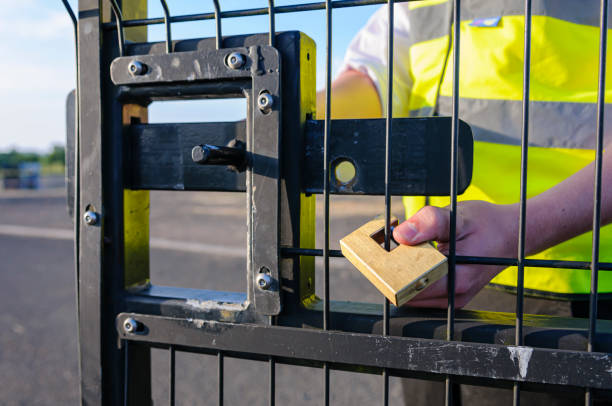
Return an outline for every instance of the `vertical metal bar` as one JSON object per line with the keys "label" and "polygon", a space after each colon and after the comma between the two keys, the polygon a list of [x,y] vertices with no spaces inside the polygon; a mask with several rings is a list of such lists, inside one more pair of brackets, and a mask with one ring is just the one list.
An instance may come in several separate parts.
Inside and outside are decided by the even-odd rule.
{"label": "vertical metal bar", "polygon": [[[591,273],[591,282],[589,312],[589,325],[588,344],[587,351],[593,351],[596,332],[597,315],[599,256],[600,234],[601,201],[602,159],[604,127],[605,97],[606,86],[605,85],[606,63],[608,18],[608,0],[601,0],[600,20],[599,74],[597,108],[597,133],[593,206],[593,231],[592,250]],[[590,388],[587,388],[585,396],[585,404],[590,405],[593,403],[592,394]]]}
{"label": "vertical metal bar", "polygon": [[[388,0],[388,41],[387,45],[388,49],[387,64],[387,100],[386,123],[385,148],[385,230],[384,246],[385,250],[390,251],[391,228],[390,229],[391,215],[390,173],[391,157],[391,147],[390,142],[392,133],[393,103],[393,53],[394,43],[393,39],[394,29],[394,0]],[[389,301],[385,296],[383,306],[383,335],[389,335]],[[389,377],[387,369],[383,369],[383,405],[388,405],[389,401]]]}
{"label": "vertical metal bar", "polygon": [[[113,243],[103,248],[113,254],[112,275],[106,269],[104,273],[110,276],[111,281],[106,284],[106,290],[112,292],[108,299],[112,306],[106,305],[106,312],[111,319],[125,308],[122,298],[125,287],[145,286],[149,281],[149,191],[124,190],[123,166],[125,158],[124,128],[137,119],[142,123],[148,122],[148,114],[147,107],[136,104],[123,104],[118,101],[114,92],[116,88],[105,74],[106,97],[111,106],[103,116],[105,125],[113,130],[103,132],[102,141],[107,143],[106,152],[104,175],[106,179],[103,188],[110,195],[104,207],[112,221],[105,224],[105,228],[114,230],[109,238]],[[151,349],[147,345],[131,343],[129,347],[128,369],[129,395],[126,401],[128,405],[150,404],[152,400],[151,389]],[[122,15],[134,18],[147,16],[147,0],[120,1]],[[124,41],[147,42],[147,27],[129,29],[125,31]],[[105,70],[108,70],[112,59],[116,57],[113,41],[108,41],[106,35],[102,42],[110,45],[104,46]],[[110,335],[107,348],[115,348],[117,338]],[[117,375],[116,370],[110,369],[110,377]],[[106,161],[110,155],[113,159]]]}
{"label": "vertical metal bar", "polygon": [[[116,98],[115,88],[106,72],[117,51],[123,52],[123,32],[122,11],[115,0],[110,2],[116,21],[119,38],[117,48],[111,37],[114,33],[102,31],[101,1],[97,0],[80,0],[79,4],[78,41],[79,117],[80,190],[79,206],[98,212],[100,219],[96,225],[87,225],[81,219],[82,212],[75,219],[79,226],[79,319],[81,379],[81,402],[85,404],[136,404],[134,396],[138,394],[138,402],[150,402],[150,354],[147,346],[131,344],[126,354],[117,347],[117,333],[114,329],[104,327],[112,325],[115,315],[124,309],[123,294],[125,286],[125,275],[131,275],[124,262],[124,216],[122,107]],[[146,9],[144,1],[130,1],[130,8],[137,7],[140,12]],[[124,400],[126,380],[123,373],[128,373],[129,397]],[[107,238],[113,244],[104,244]]]}
{"label": "vertical metal bar", "polygon": [[270,356],[269,359],[269,402],[270,406],[274,406],[275,404],[275,362],[272,356]]}
{"label": "vertical metal bar", "polygon": [[166,0],[160,0],[163,9],[164,15],[164,20],[166,35],[166,52],[169,53],[173,52],[172,48],[171,29],[170,14],[168,6]]}
{"label": "vertical metal bar", "polygon": [[116,20],[116,27],[118,35],[119,56],[124,56],[124,43],[125,45],[123,23],[121,10],[118,5],[116,0],[109,0],[114,15]]}
{"label": "vertical metal bar", "polygon": [[[332,60],[331,56],[332,50],[332,9],[331,0],[326,0],[326,64],[325,111],[324,136],[324,234],[324,245],[323,249],[324,265],[324,300],[323,323],[324,330],[329,329],[329,319],[330,315],[329,306],[329,223],[329,180],[330,176],[329,169],[329,158],[328,154],[329,146],[329,136],[331,129],[331,78]],[[326,362],[324,365],[324,399],[325,405],[329,405],[329,384],[330,376],[329,367]]]}
{"label": "vertical metal bar", "polygon": [[[460,0],[454,0],[453,9],[453,77],[452,112],[451,149],[451,171],[450,194],[451,195],[449,232],[448,281],[447,332],[446,339],[450,341],[454,336],[455,302],[455,281],[456,249],[456,224],[457,202],[457,180],[458,164],[457,160],[458,148],[458,132],[459,124],[458,120],[459,108],[459,75],[460,53]],[[446,384],[445,405],[449,406],[453,404],[453,385],[450,377],[446,377]]]}
{"label": "vertical metal bar", "polygon": [[128,406],[129,392],[129,386],[130,388],[129,381],[129,340],[123,340],[124,350],[124,376],[123,391],[124,389],[123,398],[123,402],[124,406]]}
{"label": "vertical metal bar", "polygon": [[[79,111],[81,116],[79,134],[83,134],[79,151],[82,156],[82,181],[79,207],[91,205],[97,209],[102,207],[102,167],[100,154],[102,127],[102,76],[100,44],[101,40],[101,17],[99,11],[100,3],[96,0],[81,0],[78,5],[79,15],[78,33],[79,43],[78,55],[79,59]],[[78,255],[79,267],[79,318],[78,327],[81,346],[80,359],[81,403],[91,405],[103,405],[102,371],[102,282],[101,278],[102,268],[102,245],[103,237],[101,227],[85,227],[81,219],[82,213],[77,213],[75,219],[80,228],[79,237],[79,245],[88,255]]]}
{"label": "vertical metal bar", "polygon": [[222,406],[224,402],[224,354],[220,351],[218,354],[218,406]]}
{"label": "vertical metal bar", "polygon": [[169,351],[169,405],[174,406],[175,404],[175,348],[171,344]]}
{"label": "vertical metal bar", "polygon": [[[527,180],[529,125],[530,76],[531,36],[531,0],[525,0],[524,25],[524,52],[523,87],[523,96],[521,156],[521,172],[519,217],[518,240],[517,289],[516,308],[515,331],[515,345],[519,346],[523,345],[523,325],[524,283],[524,261],[525,257],[526,219]],[[518,382],[514,382],[513,389],[513,406],[520,406],[520,386]]]}
{"label": "vertical metal bar", "polygon": [[275,15],[274,0],[268,0],[269,8],[268,7],[269,21],[270,30],[269,37],[269,45],[273,47],[275,43]]}
{"label": "vertical metal bar", "polygon": [[218,0],[213,0],[213,3],[215,11],[216,34],[216,49],[221,49],[222,47],[222,40],[221,19],[221,14],[219,2]]}
{"label": "vertical metal bar", "polygon": [[[270,406],[275,406],[275,361],[273,356],[269,356],[268,361],[269,359],[269,402]],[[276,325],[276,316],[270,316],[270,325]]]}
{"label": "vertical metal bar", "polygon": [[[70,18],[73,25],[73,29],[75,53],[75,65],[76,77],[74,106],[75,104],[74,165],[74,178],[73,185],[74,189],[73,204],[73,224],[74,238],[73,247],[74,251],[75,291],[77,322],[79,319],[79,279],[80,269],[79,265],[80,239],[79,235],[80,229],[80,224],[79,220],[80,216],[80,156],[79,151],[80,147],[79,132],[79,78],[78,45],[78,22],[75,14],[67,0],[61,0]],[[80,341],[77,334],[77,351],[79,359],[78,365],[80,377]]]}
{"label": "vertical metal bar", "polygon": [[73,29],[75,37],[75,45],[76,47],[77,35],[77,21],[76,16],[73,11],[68,1],[66,0],[61,0],[70,18],[73,25]]}

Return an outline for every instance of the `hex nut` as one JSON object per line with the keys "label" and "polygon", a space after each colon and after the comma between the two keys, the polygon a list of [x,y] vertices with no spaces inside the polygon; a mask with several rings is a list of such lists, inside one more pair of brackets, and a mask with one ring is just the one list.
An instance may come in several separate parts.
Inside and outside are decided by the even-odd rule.
{"label": "hex nut", "polygon": [[274,100],[272,96],[267,92],[263,92],[258,96],[257,103],[258,107],[262,112],[266,113],[270,111],[274,103]]}
{"label": "hex nut", "polygon": [[133,76],[139,76],[144,75],[147,71],[147,66],[144,64],[136,60],[134,60],[129,63],[128,68],[129,73]]}
{"label": "hex nut", "polygon": [[226,58],[226,65],[230,68],[235,70],[239,69],[243,67],[246,61],[245,56],[237,52],[233,52],[229,54],[228,54]]}
{"label": "hex nut", "polygon": [[259,273],[256,278],[256,283],[259,289],[264,290],[268,290],[271,288],[272,284],[272,278],[267,274],[263,273]]}
{"label": "hex nut", "polygon": [[99,215],[95,212],[90,210],[84,213],[83,218],[84,221],[86,225],[92,226],[98,224],[99,219]]}

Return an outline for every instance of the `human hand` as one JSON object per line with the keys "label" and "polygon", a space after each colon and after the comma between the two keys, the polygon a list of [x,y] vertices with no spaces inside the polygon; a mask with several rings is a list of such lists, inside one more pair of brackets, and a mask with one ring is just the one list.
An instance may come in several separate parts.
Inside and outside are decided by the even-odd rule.
{"label": "human hand", "polygon": [[[497,205],[481,201],[464,201],[457,204],[456,241],[456,255],[503,257],[515,257],[517,251],[518,205]],[[400,244],[413,245],[434,240],[438,242],[438,250],[448,256],[450,213],[448,207],[442,208],[426,206],[394,229],[393,237]],[[501,266],[480,265],[456,265],[455,304],[457,308],[463,307],[495,276],[505,268]],[[416,307],[447,308],[447,275],[421,292],[405,305]]]}

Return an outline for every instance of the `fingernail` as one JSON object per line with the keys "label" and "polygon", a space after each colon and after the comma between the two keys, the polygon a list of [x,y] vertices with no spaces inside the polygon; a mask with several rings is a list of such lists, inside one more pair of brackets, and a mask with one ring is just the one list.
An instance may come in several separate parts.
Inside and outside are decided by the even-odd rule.
{"label": "fingernail", "polygon": [[418,230],[414,223],[409,222],[405,222],[398,230],[403,239],[410,242],[414,241],[415,238],[418,234]]}

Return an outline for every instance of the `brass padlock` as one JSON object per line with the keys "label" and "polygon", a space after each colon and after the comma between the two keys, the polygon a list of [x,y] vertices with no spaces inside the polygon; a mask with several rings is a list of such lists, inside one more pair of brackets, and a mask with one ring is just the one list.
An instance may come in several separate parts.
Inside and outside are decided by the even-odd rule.
{"label": "brass padlock", "polygon": [[[346,258],[392,303],[397,306],[403,305],[426,287],[443,277],[448,271],[447,258],[428,242],[413,246],[399,245],[389,251],[384,250],[384,219],[377,218],[367,223],[340,240],[341,251]],[[397,226],[398,222],[397,218],[392,217],[391,226]]]}

